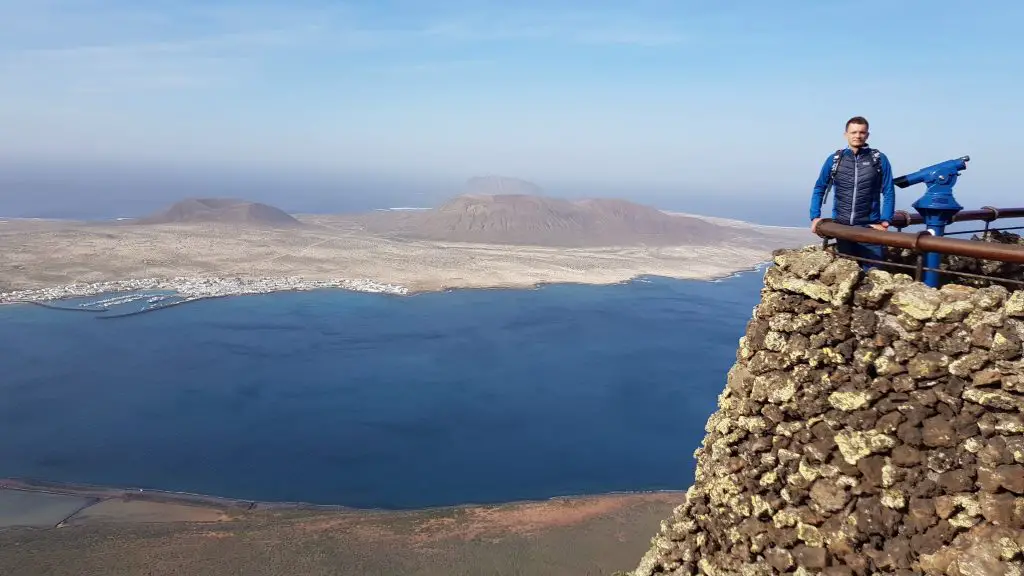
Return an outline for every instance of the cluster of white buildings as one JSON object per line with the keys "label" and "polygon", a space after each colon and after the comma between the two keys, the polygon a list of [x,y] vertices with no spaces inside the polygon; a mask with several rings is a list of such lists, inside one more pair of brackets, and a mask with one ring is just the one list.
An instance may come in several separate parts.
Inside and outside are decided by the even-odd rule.
{"label": "cluster of white buildings", "polygon": [[134,293],[150,291],[172,292],[188,300],[248,294],[259,294],[283,291],[293,291],[335,288],[364,292],[404,295],[409,292],[406,287],[363,279],[310,280],[299,277],[273,278],[201,278],[178,277],[169,279],[141,279],[81,284],[75,284],[46,288],[0,293],[0,304],[19,302],[42,302],[115,293]]}

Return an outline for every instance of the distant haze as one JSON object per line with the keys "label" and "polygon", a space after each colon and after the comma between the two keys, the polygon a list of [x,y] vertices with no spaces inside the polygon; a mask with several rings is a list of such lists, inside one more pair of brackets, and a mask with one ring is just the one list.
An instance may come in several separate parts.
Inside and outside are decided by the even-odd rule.
{"label": "distant haze", "polygon": [[81,219],[135,218],[149,215],[185,198],[204,197],[231,197],[270,204],[290,213],[349,213],[396,207],[436,207],[461,194],[469,192],[484,193],[489,190],[530,191],[557,198],[611,197],[645,203],[662,209],[731,217],[769,225],[803,225],[806,221],[806,203],[801,197],[787,201],[785,197],[741,200],[716,194],[675,188],[617,186],[609,184],[548,186],[512,176],[483,175],[464,178],[423,177],[416,178],[393,175],[359,174],[343,176],[275,171],[198,169],[186,166],[129,166],[98,163],[93,165],[69,164],[50,166],[39,163],[15,163],[0,161],[0,217],[27,217]]}
{"label": "distant haze", "polygon": [[466,183],[463,193],[473,195],[539,195],[543,194],[542,188],[536,184],[522,179],[499,176],[471,177]]}
{"label": "distant haze", "polygon": [[[169,165],[132,165],[100,163],[86,165],[75,163],[48,165],[36,162],[17,164],[0,160],[0,216],[84,219],[112,219],[122,217],[138,217],[150,214],[180,200],[191,197],[233,197],[272,204],[290,212],[337,212],[360,211],[399,205],[424,205],[455,192],[458,181],[448,184],[446,193],[439,192],[446,187],[443,183],[358,174],[347,177],[324,177],[320,175],[279,171],[214,169]],[[433,200],[427,198],[432,191],[438,194]]]}
{"label": "distant haze", "polygon": [[[537,183],[552,197],[620,197],[674,210],[729,215],[768,223],[807,223],[808,195],[822,163],[843,141],[844,123],[850,116],[865,115],[871,123],[869,143],[885,152],[899,174],[969,153],[974,161],[956,189],[961,203],[968,207],[1017,203],[1018,135],[1024,132],[1020,103],[1024,57],[1019,31],[1024,3],[1004,0],[966,4],[951,0],[859,1],[868,25],[854,41],[857,60],[875,70],[848,85],[835,80],[851,63],[837,55],[836,27],[850,20],[850,5],[836,2],[712,2],[641,0],[631,3],[584,0],[498,2],[383,0],[373,2],[193,0],[169,2],[0,0],[0,214],[134,216],[186,197],[244,197],[295,211],[335,211],[439,203],[459,192],[467,178],[497,174]],[[923,191],[917,188],[898,192],[899,207],[908,207]]]}

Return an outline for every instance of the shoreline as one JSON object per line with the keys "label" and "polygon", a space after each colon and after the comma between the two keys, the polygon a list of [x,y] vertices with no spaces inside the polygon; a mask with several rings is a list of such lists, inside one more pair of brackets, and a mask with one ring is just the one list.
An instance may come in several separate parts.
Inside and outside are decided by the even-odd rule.
{"label": "shoreline", "polygon": [[[144,299],[179,297],[177,301],[142,310],[151,311],[201,300],[235,296],[318,290],[323,289],[342,289],[357,292],[397,295],[409,295],[409,290],[403,286],[362,279],[311,280],[296,276],[286,277],[231,278],[217,277],[186,277],[131,279],[84,284],[79,283],[6,292],[0,292],[0,305],[23,304],[33,304],[57,310],[104,312],[106,308],[85,308],[84,306],[63,308],[52,304],[72,299],[123,294],[122,298],[111,298],[90,305],[107,303],[118,300],[122,303]],[[171,292],[163,295],[158,294],[148,295],[144,292]]]}
{"label": "shoreline", "polygon": [[405,514],[409,513],[494,507],[620,497],[667,496],[685,496],[687,489],[643,490],[572,494],[543,498],[487,502],[469,502],[412,508],[364,508],[335,504],[321,504],[298,501],[265,501],[169,490],[109,486],[18,478],[0,478],[0,491],[75,497],[90,500],[90,506],[109,500],[137,501],[230,509],[241,511],[274,510],[284,510],[387,514]]}
{"label": "shoreline", "polygon": [[65,488],[50,485],[37,492],[0,488],[0,573],[69,576],[116,573],[131,576],[160,574],[280,576],[284,574],[405,574],[411,576],[449,576],[500,572],[544,576],[625,573],[650,546],[650,535],[687,498],[684,492],[608,494],[419,509],[381,510],[314,507],[299,508],[292,504],[263,503],[251,508],[248,502],[187,499],[173,495],[92,489],[97,497],[57,492]]}
{"label": "shoreline", "polygon": [[164,226],[58,226],[54,228],[15,230],[0,235],[0,289],[0,304],[27,301],[52,302],[75,297],[89,297],[108,293],[165,290],[176,293],[175,300],[333,288],[401,296],[474,289],[535,289],[553,284],[608,285],[627,283],[641,277],[662,277],[680,280],[715,281],[756,269],[771,258],[775,248],[808,245],[807,233],[790,230],[761,231],[735,226],[735,237],[710,244],[698,241],[689,245],[645,245],[574,247],[492,244],[411,240],[367,233],[351,220],[320,216],[310,221],[307,228],[292,230],[186,225]]}
{"label": "shoreline", "polygon": [[[570,280],[527,283],[497,282],[492,285],[451,285],[428,288],[411,289],[406,286],[367,279],[308,279],[300,276],[278,277],[195,277],[151,278],[68,284],[42,288],[0,292],[0,305],[29,304],[60,311],[101,313],[109,310],[104,306],[112,301],[119,303],[159,298],[154,306],[122,314],[101,317],[109,319],[145,313],[202,300],[240,296],[334,289],[394,296],[411,296],[434,293],[447,293],[466,290],[536,290],[548,286],[568,285],[589,286],[623,285],[645,278],[661,278],[683,281],[719,282],[737,277],[743,274],[762,270],[771,261],[768,259],[750,266],[690,277],[639,273],[621,280],[596,279],[592,281]],[[71,299],[110,296],[118,294],[124,295],[73,307],[63,307],[54,305]],[[177,297],[181,300],[160,304],[163,300]],[[149,295],[145,292],[170,292],[166,294]],[[98,304],[105,304],[102,308],[92,307]]]}

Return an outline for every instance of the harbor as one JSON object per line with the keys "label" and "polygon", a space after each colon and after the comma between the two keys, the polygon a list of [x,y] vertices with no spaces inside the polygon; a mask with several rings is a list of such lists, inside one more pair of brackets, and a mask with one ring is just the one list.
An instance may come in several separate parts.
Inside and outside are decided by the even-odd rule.
{"label": "harbor", "polygon": [[[0,293],[0,304],[31,304],[59,310],[97,313],[97,318],[110,319],[146,313],[205,299],[290,291],[304,291],[324,289],[341,289],[362,292],[395,295],[407,295],[410,291],[403,286],[362,279],[345,279],[311,280],[300,277],[272,278],[207,278],[177,277],[169,279],[139,279],[85,284],[79,283],[47,288]],[[142,302],[142,307],[124,311],[124,305]],[[120,308],[116,314],[102,314],[114,308]]]}

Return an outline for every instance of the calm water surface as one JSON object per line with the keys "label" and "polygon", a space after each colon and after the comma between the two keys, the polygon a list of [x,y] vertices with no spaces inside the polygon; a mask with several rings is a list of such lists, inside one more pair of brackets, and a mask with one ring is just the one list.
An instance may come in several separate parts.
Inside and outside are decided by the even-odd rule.
{"label": "calm water surface", "polygon": [[401,508],[542,498],[571,494],[687,488],[693,477],[692,452],[699,444],[761,286],[760,271],[713,283],[655,279],[605,287],[561,285],[534,290],[465,291],[397,297],[337,291],[274,294],[202,301],[140,316],[100,321],[89,315],[25,306],[0,306],[0,476],[197,492],[240,498],[340,504],[361,507]]}

